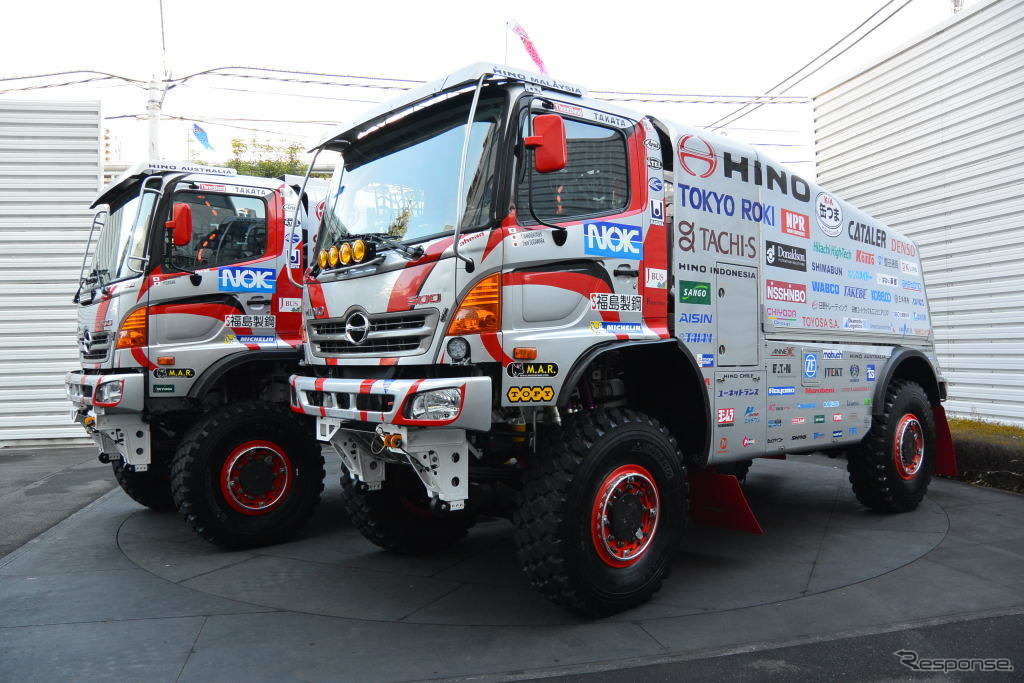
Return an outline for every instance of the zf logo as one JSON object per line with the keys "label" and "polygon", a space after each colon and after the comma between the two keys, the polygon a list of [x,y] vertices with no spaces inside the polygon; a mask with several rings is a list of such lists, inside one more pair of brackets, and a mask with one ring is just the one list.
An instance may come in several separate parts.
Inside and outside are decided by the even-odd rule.
{"label": "zf logo", "polygon": [[642,232],[639,227],[620,224],[602,222],[584,223],[584,250],[587,254],[634,260],[641,260],[643,256],[643,247]]}
{"label": "zf logo", "polygon": [[510,387],[506,394],[509,401],[513,403],[522,402],[543,402],[552,401],[554,396],[553,388],[550,386],[542,387]]}
{"label": "zf logo", "polygon": [[276,285],[276,272],[272,269],[259,268],[225,267],[219,270],[219,278],[218,282],[220,291],[239,292],[258,292],[273,293]]}
{"label": "zf logo", "polygon": [[817,354],[811,353],[805,353],[803,357],[804,367],[804,377],[810,379],[816,378],[818,373],[818,359]]}

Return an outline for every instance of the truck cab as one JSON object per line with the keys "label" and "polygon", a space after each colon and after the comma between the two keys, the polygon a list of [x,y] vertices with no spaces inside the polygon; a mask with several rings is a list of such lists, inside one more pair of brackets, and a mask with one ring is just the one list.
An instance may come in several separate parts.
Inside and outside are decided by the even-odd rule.
{"label": "truck cab", "polygon": [[[137,501],[152,508],[186,507],[187,518],[214,514],[215,510],[195,511],[197,506],[219,506],[243,518],[260,517],[286,505],[293,489],[310,498],[300,506],[305,515],[318,498],[306,486],[296,487],[295,461],[319,458],[311,438],[301,438],[287,413],[286,379],[301,358],[301,293],[285,271],[292,268],[292,279],[301,276],[308,227],[305,207],[311,200],[280,180],[240,176],[232,169],[171,162],[151,162],[134,165],[101,192],[92,207],[100,210],[93,226],[99,237],[83,260],[83,272],[77,295],[80,368],[65,378],[74,418],[97,443],[101,460],[111,462],[118,482]],[[218,495],[213,503],[189,500],[197,483],[187,476],[186,460],[196,460],[195,439],[207,433],[203,425],[238,421],[224,416],[237,405],[255,401],[261,411],[282,413],[293,430],[288,445],[300,452],[292,456],[278,442],[231,456],[236,462],[211,475]],[[205,531],[209,539],[230,544],[254,543],[258,534]],[[221,436],[217,448],[233,450],[238,437]],[[316,479],[315,463],[300,475]],[[298,206],[299,226],[290,225]],[[276,527],[265,538],[278,538]]]}
{"label": "truck cab", "polygon": [[[317,438],[334,446],[346,468],[342,483],[350,515],[366,536],[383,547],[411,553],[458,541],[481,511],[512,516],[522,567],[545,596],[588,614],[609,614],[650,598],[666,572],[693,500],[743,499],[736,478],[753,458],[824,449],[851,454],[855,490],[866,505],[896,511],[916,507],[931,474],[944,383],[937,369],[916,250],[911,241],[743,144],[593,99],[581,87],[499,65],[477,64],[412,92],[327,135],[320,147],[341,152],[314,247],[317,263],[304,275],[305,371],[290,378],[292,410],[316,418]],[[840,278],[858,240],[880,260],[869,276],[876,285],[852,291]],[[883,482],[872,482],[869,471],[879,459],[889,468]],[[887,414],[895,404],[912,416]],[[410,511],[409,500],[432,515]]]}

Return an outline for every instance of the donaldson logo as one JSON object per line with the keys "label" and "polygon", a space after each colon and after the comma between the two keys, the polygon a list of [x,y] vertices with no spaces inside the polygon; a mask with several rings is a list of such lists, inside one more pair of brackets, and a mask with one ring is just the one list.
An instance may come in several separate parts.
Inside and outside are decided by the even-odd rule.
{"label": "donaldson logo", "polygon": [[614,223],[596,222],[584,223],[584,250],[587,254],[634,260],[641,260],[643,256],[643,249],[642,232],[639,227]]}
{"label": "donaldson logo", "polygon": [[219,291],[238,292],[255,292],[274,293],[276,285],[276,273],[274,269],[239,267],[224,267],[219,269],[218,282]]}

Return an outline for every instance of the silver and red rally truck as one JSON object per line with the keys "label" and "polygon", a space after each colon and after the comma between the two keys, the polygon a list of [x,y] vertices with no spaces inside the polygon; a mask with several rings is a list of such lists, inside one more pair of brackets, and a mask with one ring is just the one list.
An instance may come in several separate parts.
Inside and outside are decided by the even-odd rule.
{"label": "silver and red rally truck", "polygon": [[72,418],[83,425],[99,447],[101,461],[110,462],[119,485],[137,502],[155,509],[178,508],[194,530],[211,542],[236,547],[273,543],[286,538],[304,523],[318,503],[323,486],[323,459],[310,429],[288,410],[287,378],[300,363],[301,292],[287,277],[286,268],[302,274],[308,204],[318,202],[280,180],[236,175],[234,169],[155,161],[132,166],[100,193],[92,208],[101,208],[92,227],[100,232],[90,255],[88,246],[77,295],[80,370],[66,374],[66,388],[73,405]]}
{"label": "silver and red rally truck", "polygon": [[534,585],[549,598],[585,613],[602,616],[644,602],[658,589],[677,551],[686,518],[761,531],[738,485],[753,458],[822,450],[846,454],[854,493],[869,508],[894,512],[916,508],[934,472],[955,468],[943,411],[946,386],[937,367],[918,250],[913,242],[748,145],[590,98],[581,87],[502,66],[477,64],[406,94],[326,136],[319,148],[340,151],[315,247],[317,262],[304,276],[305,370],[290,378],[293,410],[316,418],[318,439],[332,443],[344,463],[343,491],[350,518],[369,540],[399,552],[427,551],[459,540],[480,512],[511,516],[521,565]]}

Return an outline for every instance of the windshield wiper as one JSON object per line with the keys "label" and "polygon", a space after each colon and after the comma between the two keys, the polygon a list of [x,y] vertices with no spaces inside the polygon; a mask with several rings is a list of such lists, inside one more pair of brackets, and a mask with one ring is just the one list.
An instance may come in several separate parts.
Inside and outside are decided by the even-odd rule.
{"label": "windshield wiper", "polygon": [[423,248],[419,246],[411,247],[402,242],[391,237],[386,233],[366,233],[355,236],[399,251],[403,256],[409,260],[415,260],[420,258],[423,254]]}

